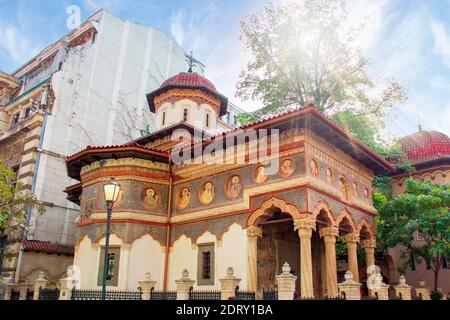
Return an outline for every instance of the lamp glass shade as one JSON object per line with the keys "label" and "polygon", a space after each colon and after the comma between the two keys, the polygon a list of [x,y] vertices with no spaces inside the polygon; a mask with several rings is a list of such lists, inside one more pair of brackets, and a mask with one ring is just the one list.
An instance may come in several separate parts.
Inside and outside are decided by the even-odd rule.
{"label": "lamp glass shade", "polygon": [[114,202],[117,200],[120,190],[120,185],[117,183],[112,179],[108,182],[108,183],[104,185],[104,191],[105,201],[108,202]]}

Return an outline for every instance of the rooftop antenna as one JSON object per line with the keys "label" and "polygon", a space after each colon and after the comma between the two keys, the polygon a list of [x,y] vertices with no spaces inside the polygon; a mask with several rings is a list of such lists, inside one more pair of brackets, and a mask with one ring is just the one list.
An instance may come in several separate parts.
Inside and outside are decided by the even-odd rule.
{"label": "rooftop antenna", "polygon": [[198,64],[203,66],[203,64],[201,62],[194,58],[193,53],[193,51],[191,51],[190,54],[187,54],[185,53],[186,60],[188,64],[189,67],[188,72],[191,73],[193,72],[193,67],[197,65]]}
{"label": "rooftop antenna", "polygon": [[417,114],[418,124],[418,129],[420,133],[422,131],[422,127],[419,114]]}

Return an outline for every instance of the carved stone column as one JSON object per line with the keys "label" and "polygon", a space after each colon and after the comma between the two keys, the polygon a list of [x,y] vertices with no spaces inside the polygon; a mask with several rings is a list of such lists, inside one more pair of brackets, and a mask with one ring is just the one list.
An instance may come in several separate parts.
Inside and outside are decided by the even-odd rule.
{"label": "carved stone column", "polygon": [[375,256],[376,240],[374,239],[369,239],[365,240],[361,240],[361,246],[365,249],[367,279],[370,281],[370,277],[373,277],[372,278],[376,275],[375,260]]}
{"label": "carved stone column", "polygon": [[347,246],[348,262],[349,266],[348,270],[352,273],[354,281],[359,282],[359,273],[357,257],[357,244],[359,241],[359,236],[353,233],[349,233],[351,234],[347,234],[343,237],[345,242]]}
{"label": "carved stone column", "polygon": [[320,236],[324,239],[325,247],[326,274],[327,292],[327,297],[338,297],[337,277],[336,256],[336,252],[335,248],[336,238],[339,234],[338,230],[335,226],[320,228]]}
{"label": "carved stone column", "polygon": [[257,242],[258,238],[262,236],[262,232],[261,228],[255,226],[251,226],[247,228],[248,242],[248,290],[251,291],[256,292],[257,288]]}
{"label": "carved stone column", "polygon": [[302,298],[314,298],[313,283],[312,265],[311,246],[311,242],[312,232],[316,227],[316,221],[309,218],[303,218],[301,219],[294,220],[294,229],[298,232],[300,239],[300,270],[301,294]]}

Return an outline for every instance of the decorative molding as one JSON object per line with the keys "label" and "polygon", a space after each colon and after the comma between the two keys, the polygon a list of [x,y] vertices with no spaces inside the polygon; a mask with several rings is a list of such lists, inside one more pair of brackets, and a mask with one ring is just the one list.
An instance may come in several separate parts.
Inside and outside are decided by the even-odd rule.
{"label": "decorative molding", "polygon": [[259,208],[254,211],[248,218],[247,222],[247,226],[251,226],[255,225],[258,219],[264,216],[271,216],[267,212],[267,210],[274,207],[279,208],[283,212],[290,214],[294,219],[298,219],[302,217],[301,213],[295,205],[289,204],[285,201],[279,198],[273,197],[269,199],[264,201]]}

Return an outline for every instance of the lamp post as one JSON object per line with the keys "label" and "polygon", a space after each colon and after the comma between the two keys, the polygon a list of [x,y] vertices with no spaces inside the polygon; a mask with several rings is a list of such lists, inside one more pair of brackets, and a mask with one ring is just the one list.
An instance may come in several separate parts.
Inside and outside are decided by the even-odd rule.
{"label": "lamp post", "polygon": [[104,261],[103,271],[102,286],[102,300],[106,300],[106,285],[109,263],[108,259],[109,253],[110,224],[112,209],[113,206],[118,197],[120,190],[120,185],[114,181],[114,177],[111,177],[110,181],[103,187],[106,206],[107,213],[106,236],[105,242]]}

